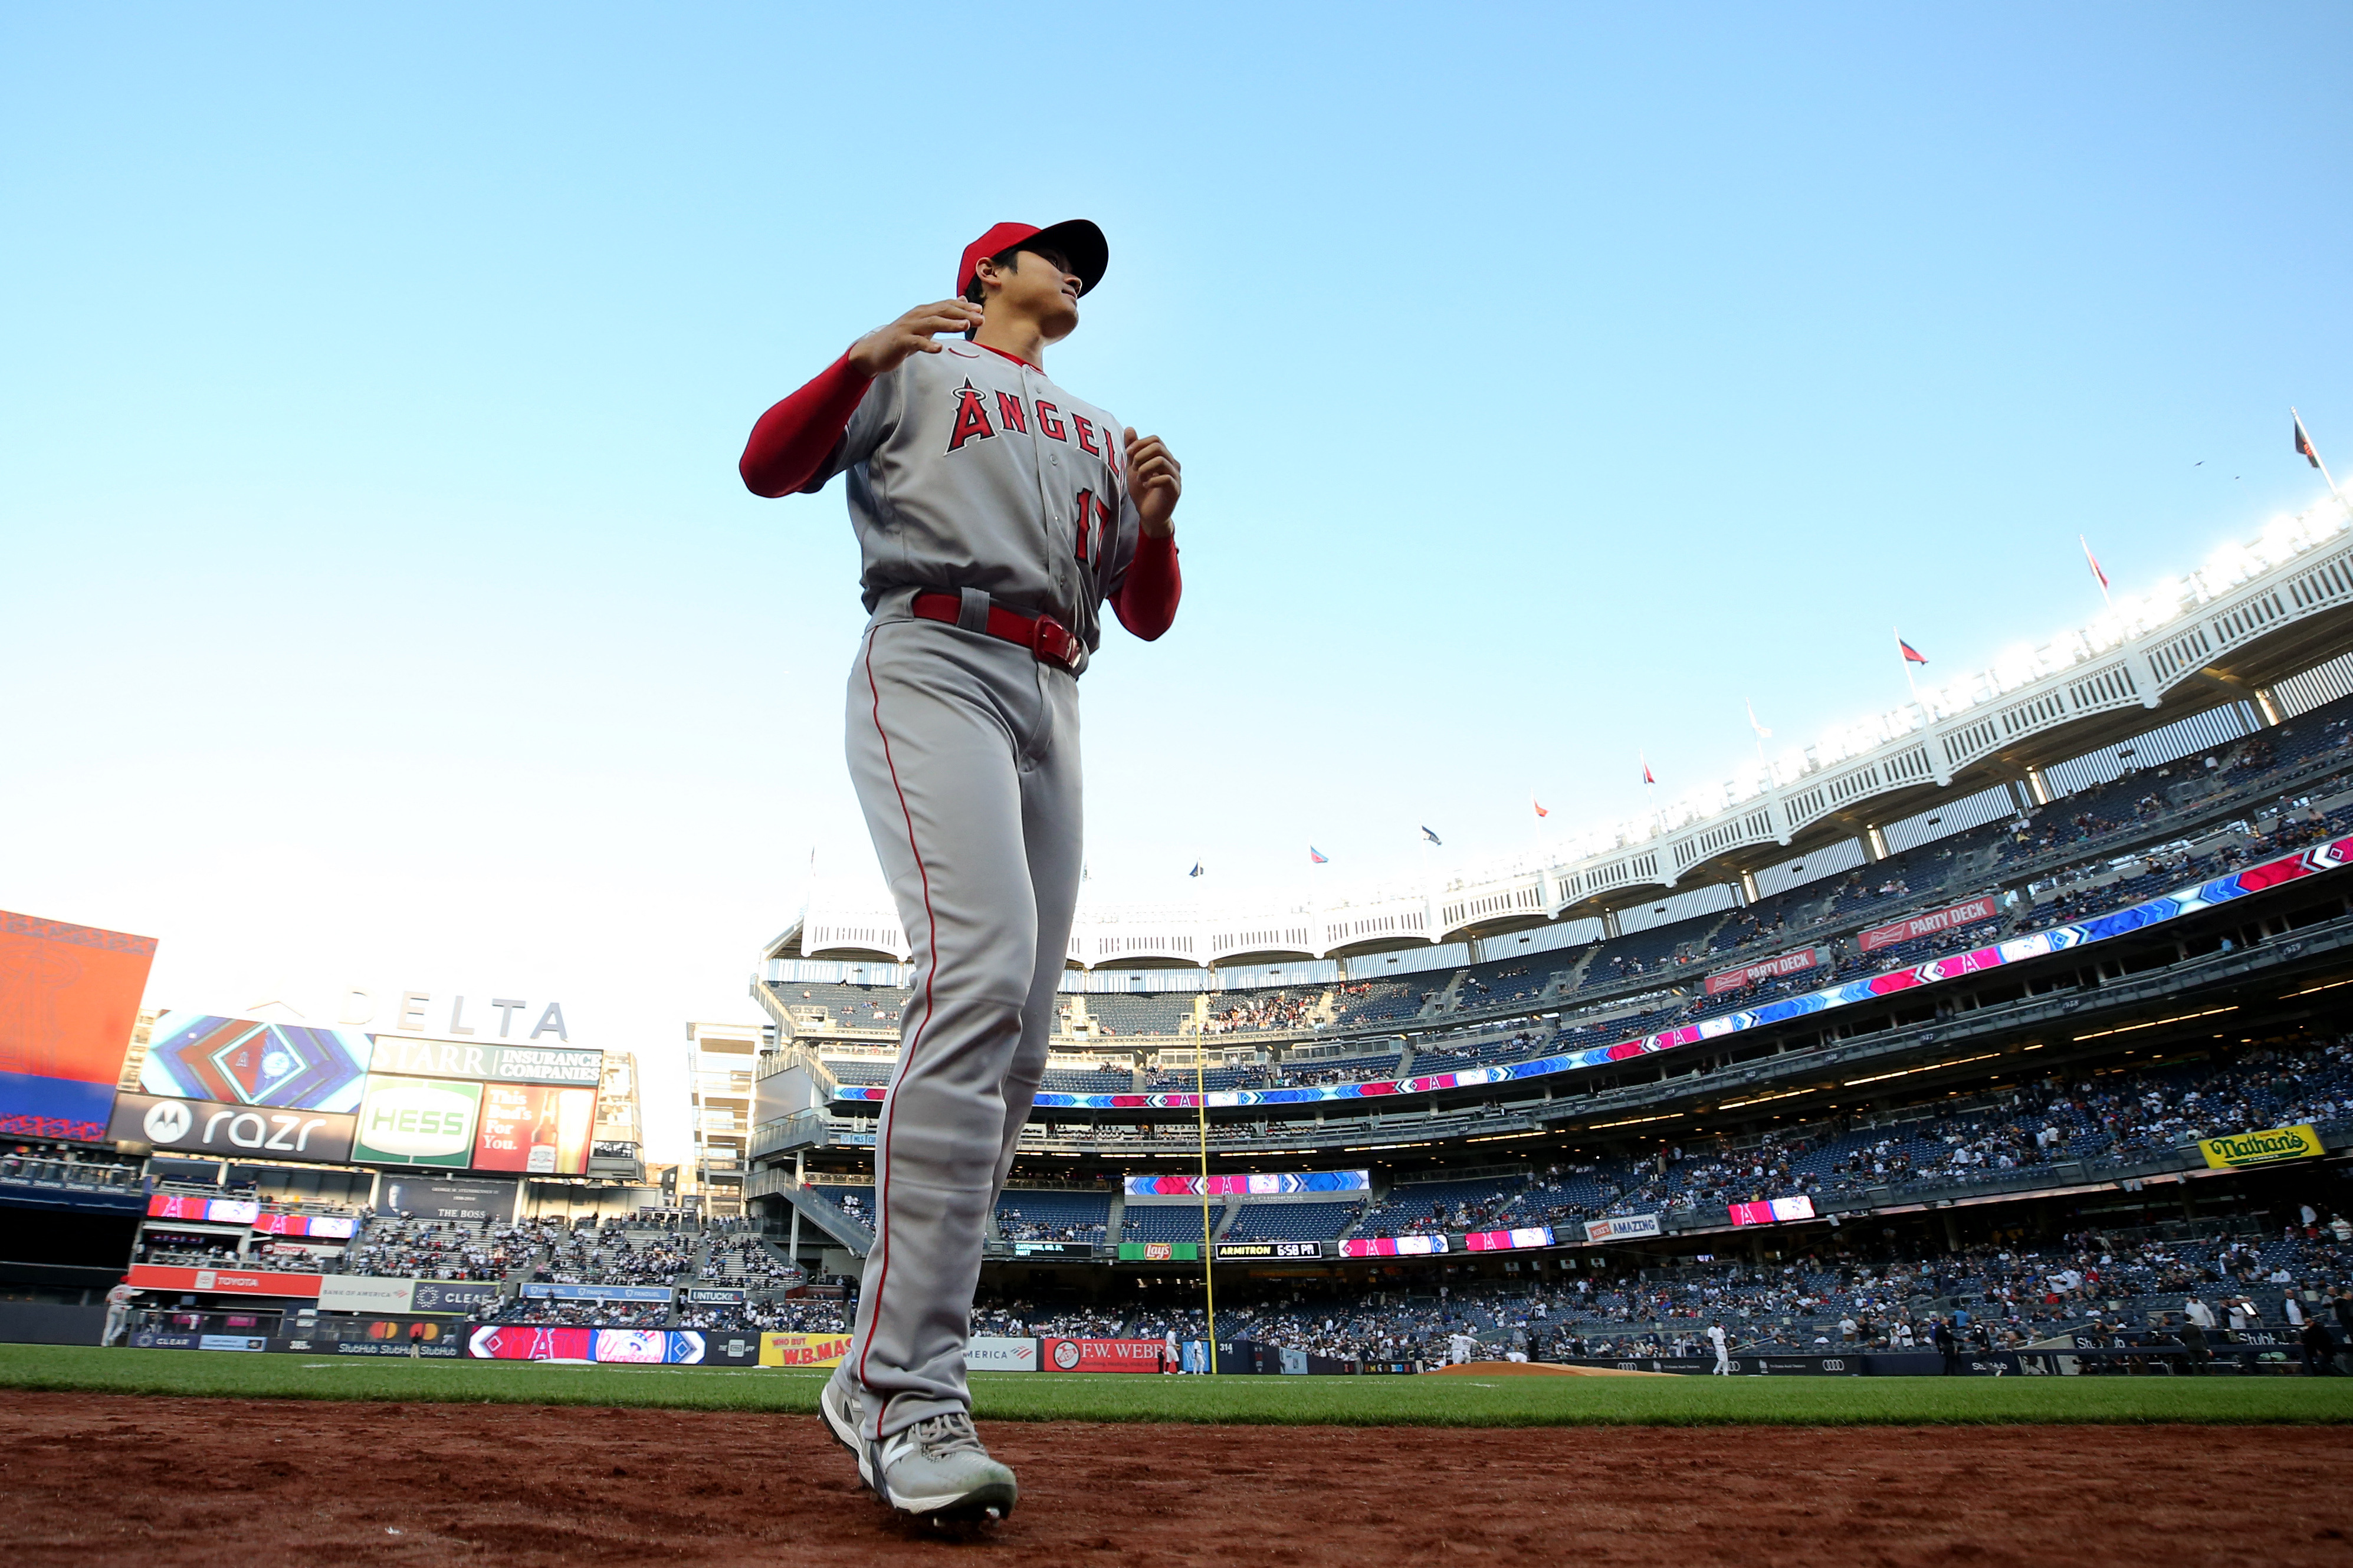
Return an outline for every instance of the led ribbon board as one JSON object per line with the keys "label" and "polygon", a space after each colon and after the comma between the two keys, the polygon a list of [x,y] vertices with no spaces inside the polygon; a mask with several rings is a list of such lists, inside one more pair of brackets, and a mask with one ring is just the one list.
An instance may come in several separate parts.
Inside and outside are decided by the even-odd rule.
{"label": "led ribbon board", "polygon": [[[2154,898],[2110,913],[1716,1016],[1663,1032],[1527,1061],[1399,1080],[1309,1088],[1164,1094],[1037,1094],[1034,1104],[1039,1110],[1225,1108],[1318,1103],[1412,1094],[1535,1079],[1637,1058],[1854,1005],[2113,939],[2339,868],[2353,860],[2351,836]],[[834,1103],[877,1102],[888,1097],[882,1087],[837,1088]]]}

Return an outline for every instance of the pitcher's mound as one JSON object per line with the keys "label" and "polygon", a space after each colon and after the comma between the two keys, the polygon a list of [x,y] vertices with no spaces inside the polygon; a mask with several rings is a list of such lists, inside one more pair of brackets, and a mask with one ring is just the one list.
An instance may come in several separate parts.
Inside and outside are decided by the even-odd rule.
{"label": "pitcher's mound", "polygon": [[1504,1361],[1480,1361],[1432,1369],[1431,1375],[1510,1375],[1630,1377],[1671,1377],[1676,1374],[1641,1371]]}

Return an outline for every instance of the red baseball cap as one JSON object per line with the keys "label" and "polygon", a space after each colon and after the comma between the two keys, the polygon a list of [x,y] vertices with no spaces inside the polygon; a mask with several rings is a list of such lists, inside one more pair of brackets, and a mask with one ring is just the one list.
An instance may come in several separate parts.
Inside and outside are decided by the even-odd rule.
{"label": "red baseball cap", "polygon": [[1089,292],[1099,281],[1107,264],[1107,243],[1100,228],[1090,220],[1073,219],[1045,227],[1016,222],[997,223],[965,247],[961,258],[955,292],[961,296],[976,276],[978,261],[1018,247],[1060,251],[1070,269],[1081,279],[1080,294]]}

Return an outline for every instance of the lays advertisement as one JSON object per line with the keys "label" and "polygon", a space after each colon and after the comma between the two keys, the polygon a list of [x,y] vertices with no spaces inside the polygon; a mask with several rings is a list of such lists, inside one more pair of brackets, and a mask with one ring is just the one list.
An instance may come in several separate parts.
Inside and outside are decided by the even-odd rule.
{"label": "lays advertisement", "polygon": [[839,1364],[850,1345],[850,1335],[771,1331],[760,1335],[759,1364],[764,1367],[832,1367]]}
{"label": "lays advertisement", "polygon": [[2312,1125],[2301,1124],[2290,1127],[2257,1131],[2201,1141],[2200,1147],[2209,1168],[2231,1169],[2316,1157],[2326,1152],[2324,1142]]}

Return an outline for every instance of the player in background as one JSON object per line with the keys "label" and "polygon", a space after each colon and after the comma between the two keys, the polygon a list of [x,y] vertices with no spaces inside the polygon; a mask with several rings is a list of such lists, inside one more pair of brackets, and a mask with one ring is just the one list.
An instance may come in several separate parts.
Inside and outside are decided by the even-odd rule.
{"label": "player in background", "polygon": [[918,307],[868,335],[757,422],[739,468],[747,488],[767,498],[815,490],[844,472],[870,618],[848,682],[847,751],[851,777],[913,952],[913,995],[902,1014],[902,1048],[877,1129],[875,1222],[850,1348],[820,1397],[827,1422],[883,1500],[916,1515],[1002,1518],[1018,1496],[1014,1473],[987,1454],[971,1419],[964,1357],[986,1226],[1041,1078],[1082,866],[1078,681],[1098,645],[1104,601],[1134,636],[1155,639],[1172,624],[1180,591],[1172,520],[1182,481],[1178,464],[1157,437],[1142,437],[1047,379],[1043,353],[1077,328],[1080,299],[1103,277],[1108,247],[1095,225],[1077,219],[1050,227],[1000,223],[964,250],[954,298]]}
{"label": "player in background", "polygon": [[131,1310],[130,1303],[142,1292],[127,1284],[127,1279],[111,1288],[105,1297],[107,1308],[100,1344],[107,1346],[114,1345],[126,1329]]}
{"label": "player in background", "polygon": [[1712,1370],[1713,1374],[1728,1375],[1730,1371],[1727,1336],[1720,1320],[1711,1325],[1707,1336],[1715,1356],[1715,1364]]}

